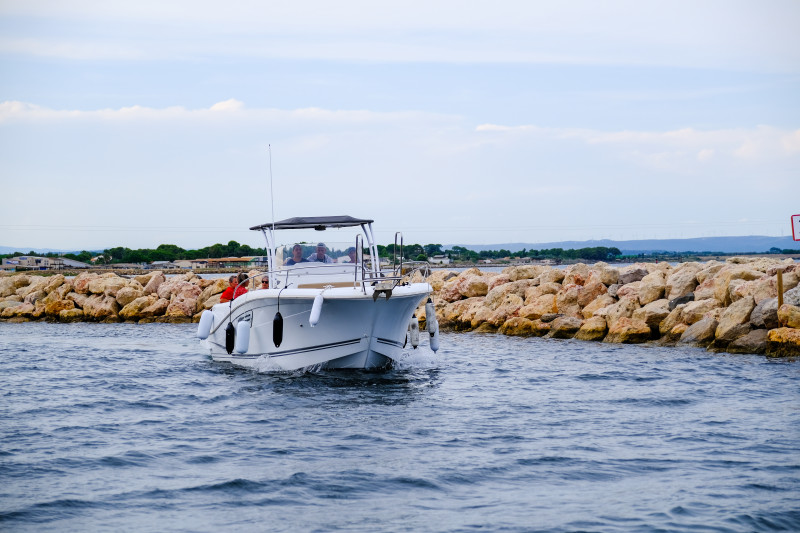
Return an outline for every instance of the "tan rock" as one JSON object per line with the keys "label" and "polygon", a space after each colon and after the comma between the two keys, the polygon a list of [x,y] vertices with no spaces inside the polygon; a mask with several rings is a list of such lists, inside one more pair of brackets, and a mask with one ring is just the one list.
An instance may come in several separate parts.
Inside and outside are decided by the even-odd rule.
{"label": "tan rock", "polygon": [[666,279],[665,286],[665,297],[670,300],[676,298],[692,293],[698,285],[698,281],[697,276],[701,269],[700,263],[682,263],[675,268]]}
{"label": "tan rock", "polygon": [[112,273],[109,273],[93,279],[89,281],[88,288],[89,293],[100,295],[114,296],[115,297],[118,290],[128,285],[128,281]]}
{"label": "tan rock", "polygon": [[565,274],[563,270],[549,267],[539,275],[539,279],[540,285],[547,283],[560,283],[564,280]]}
{"label": "tan rock", "polygon": [[[162,271],[154,271],[150,276],[150,278],[144,286],[144,294],[147,295],[157,293],[159,288],[161,284],[165,282],[166,278]],[[137,281],[142,282],[137,279]]]}
{"label": "tan rock", "polygon": [[440,291],[445,282],[456,277],[458,273],[448,270],[434,270],[426,279],[426,280],[436,292]]}
{"label": "tan rock", "polygon": [[704,264],[700,264],[701,269],[696,275],[698,284],[702,284],[706,281],[713,278],[726,264],[713,260]]}
{"label": "tan rock", "polygon": [[764,274],[756,270],[753,270],[746,266],[733,265],[729,265],[722,268],[715,277],[715,298],[721,302],[725,306],[731,305],[731,299],[728,290],[731,281],[735,279],[741,279],[746,281],[758,279]]}
{"label": "tan rock", "polygon": [[781,327],[769,331],[768,336],[766,353],[768,356],[781,357],[800,356],[800,329]]}
{"label": "tan rock", "polygon": [[43,300],[46,296],[45,290],[35,290],[37,291],[30,292],[24,297],[23,301],[27,303],[35,304],[38,300],[39,301]]}
{"label": "tan rock", "polygon": [[85,316],[96,320],[102,320],[110,317],[117,316],[120,310],[119,305],[114,297],[95,294],[90,295],[92,296],[87,297],[82,306],[83,312]]}
{"label": "tan rock", "polygon": [[563,285],[562,288],[556,295],[556,304],[557,312],[569,316],[576,318],[582,318],[580,306],[578,304],[578,296],[581,286],[576,284]]}
{"label": "tan rock", "polygon": [[709,298],[702,300],[697,300],[686,304],[681,317],[681,321],[689,325],[693,324],[702,320],[704,316],[707,312],[720,307],[720,303],[714,298]]}
{"label": "tan rock", "polygon": [[563,316],[555,319],[550,326],[550,331],[547,336],[553,338],[568,339],[574,337],[581,327],[583,322],[581,319],[569,316]]}
{"label": "tan rock", "polygon": [[[607,286],[615,284],[619,282],[619,270],[610,266],[604,262],[599,262],[592,266],[592,272],[595,272],[600,282]],[[590,272],[590,280],[592,275]]]}
{"label": "tan rock", "polygon": [[89,272],[82,272],[72,280],[73,292],[86,295],[90,293],[89,286],[90,282],[101,277],[98,274]]}
{"label": "tan rock", "polygon": [[138,298],[144,296],[143,288],[136,288],[130,286],[124,287],[118,290],[116,294],[116,299],[119,305],[124,308],[128,304]]}
{"label": "tan rock", "polygon": [[511,282],[510,277],[506,274],[501,274],[494,277],[487,281],[487,285],[488,291],[487,296],[493,289],[497,287]]}
{"label": "tan rock", "polygon": [[153,294],[146,296],[142,296],[125,305],[119,312],[119,316],[127,320],[144,318],[142,311],[156,302],[158,299],[157,295]]}
{"label": "tan rock", "polygon": [[[211,309],[215,305],[221,303],[221,293],[211,296],[202,302],[198,299],[197,303],[197,307],[200,312],[206,309]],[[440,301],[442,300],[437,300],[437,305],[447,303]],[[424,303],[422,307],[424,308]]]}
{"label": "tan rock", "polygon": [[83,320],[84,314],[82,310],[77,308],[71,309],[65,309],[60,312],[58,316],[59,321],[64,322],[72,322],[79,321]]}
{"label": "tan rock", "polygon": [[657,270],[650,273],[641,280],[641,284],[638,291],[639,303],[643,306],[660,299],[664,298],[666,283],[666,277],[665,272]]}
{"label": "tan rock", "polygon": [[633,298],[624,298],[617,302],[607,307],[599,310],[594,313],[595,316],[605,316],[610,331],[614,327],[619,320],[623,318],[631,318],[633,314],[639,307],[638,301]]}
{"label": "tan rock", "polygon": [[703,300],[708,299],[715,298],[715,283],[713,278],[709,278],[704,281],[698,285],[694,292],[695,301]]}
{"label": "tan rock", "polygon": [[546,314],[557,313],[556,302],[556,298],[555,294],[543,294],[524,307],[520,308],[518,312],[519,316],[532,320],[537,319]]}
{"label": "tan rock", "polygon": [[579,330],[575,335],[575,338],[579,340],[590,341],[602,341],[606,335],[608,330],[605,318],[600,316],[593,316],[584,321]]}
{"label": "tan rock", "polygon": [[75,309],[75,303],[71,300],[55,300],[45,304],[45,313],[47,316],[58,317],[62,311],[66,310]]}
{"label": "tan rock", "polygon": [[531,286],[532,280],[530,279],[525,279],[512,282],[497,286],[487,292],[485,299],[485,305],[491,309],[496,309],[505,301],[507,296],[511,294],[518,296],[522,300],[524,300],[527,289]]}
{"label": "tan rock", "polygon": [[85,303],[89,297],[85,294],[78,293],[74,292],[71,292],[66,295],[64,299],[70,300],[74,302],[77,307],[83,308]]}
{"label": "tan rock", "polygon": [[531,320],[521,317],[513,317],[509,319],[499,328],[498,332],[505,335],[514,336],[523,336],[525,337],[534,335],[534,324]]}
{"label": "tan rock", "polygon": [[659,325],[659,330],[661,335],[664,336],[671,332],[676,326],[682,323],[682,314],[687,304],[680,304],[673,309],[669,314]]}
{"label": "tan rock", "polygon": [[30,294],[35,292],[42,291],[43,292],[48,283],[48,278],[40,276],[30,276],[28,285],[21,287],[16,290],[16,294],[20,296],[24,299]]}
{"label": "tan rock", "polygon": [[157,300],[149,306],[143,309],[141,313],[144,318],[159,316],[164,315],[169,305],[169,300],[161,298]]}
{"label": "tan rock", "polygon": [[635,264],[624,267],[620,269],[618,282],[620,285],[624,285],[641,280],[649,273],[647,269],[648,264],[636,263]]}
{"label": "tan rock", "polygon": [[603,341],[609,343],[622,343],[626,344],[647,342],[650,338],[651,334],[651,329],[645,322],[626,317],[620,317],[614,324],[609,327],[609,331]]}
{"label": "tan rock", "polygon": [[668,343],[678,341],[683,334],[689,327],[687,324],[680,323],[675,325],[672,329],[662,336],[661,340]]}
{"label": "tan rock", "polygon": [[732,301],[738,300],[746,296],[752,296],[757,304],[766,299],[777,297],[777,277],[770,277],[766,275],[760,279],[749,281],[742,281],[733,291],[729,290]]}
{"label": "tan rock", "polygon": [[668,308],[669,304],[668,300],[664,299],[660,299],[649,303],[643,307],[638,309],[633,312],[632,317],[635,320],[640,320],[644,322],[652,329],[657,330],[661,322],[668,316],[670,312]]}
{"label": "tan rock", "polygon": [[29,283],[29,277],[24,274],[18,274],[13,276],[0,278],[0,297],[4,298],[12,295],[16,295],[17,290],[28,285]]}
{"label": "tan rock", "polygon": [[534,279],[541,275],[548,267],[540,265],[522,265],[518,266],[507,267],[502,273],[508,275],[510,281],[514,281],[530,279]]}
{"label": "tan rock", "polygon": [[588,265],[581,263],[577,263],[566,268],[564,280],[562,281],[562,285],[568,285],[573,284],[583,286],[588,278],[590,273]]}
{"label": "tan rock", "polygon": [[800,329],[800,307],[788,304],[784,304],[777,310],[778,319],[780,326],[785,327]]}
{"label": "tan rock", "polygon": [[546,335],[550,332],[551,322],[545,322],[540,319],[536,320],[532,321],[531,332],[533,336],[541,337]]}
{"label": "tan rock", "polygon": [[214,282],[203,289],[199,297],[197,298],[198,310],[203,310],[200,308],[210,308],[210,306],[206,306],[204,305],[210,297],[222,293],[229,284],[225,278],[214,279]]}
{"label": "tan rock", "polygon": [[634,281],[619,287],[616,292],[616,297],[620,299],[627,298],[632,298],[638,301],[639,297],[639,290],[641,286],[642,282],[640,281]]}
{"label": "tan rock", "polygon": [[583,308],[582,314],[585,319],[592,317],[598,311],[611,305],[615,304],[618,300],[607,294],[602,294]]}
{"label": "tan rock", "polygon": [[52,292],[62,286],[66,281],[66,277],[62,274],[56,274],[48,279],[47,285],[43,290],[48,294]]}
{"label": "tan rock", "polygon": [[721,343],[730,342],[750,332],[749,319],[755,305],[752,297],[749,296],[731,304],[723,313],[719,322],[715,335],[716,339]]}
{"label": "tan rock", "polygon": [[699,321],[687,327],[681,336],[679,342],[682,344],[691,344],[701,346],[706,346],[715,340],[715,334],[718,324],[716,320],[707,318]]}
{"label": "tan rock", "polygon": [[585,307],[598,298],[598,297],[607,293],[607,287],[602,283],[598,281],[594,282],[587,281],[578,291],[577,303],[581,308]]}

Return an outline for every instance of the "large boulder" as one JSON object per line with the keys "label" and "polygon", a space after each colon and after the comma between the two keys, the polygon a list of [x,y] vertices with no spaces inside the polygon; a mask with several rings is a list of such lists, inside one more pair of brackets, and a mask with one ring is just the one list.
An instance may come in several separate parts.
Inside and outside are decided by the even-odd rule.
{"label": "large boulder", "polygon": [[[608,286],[619,283],[619,270],[610,266],[604,262],[599,262],[592,266],[592,273],[596,273],[598,280],[605,285]],[[590,280],[592,276],[590,272]]]}
{"label": "large boulder", "polygon": [[[750,281],[742,281],[734,288],[729,290],[730,296],[732,301],[736,301],[746,296],[752,296],[757,304],[766,299],[777,297],[777,278],[765,276],[759,279]],[[730,282],[732,287],[734,282]]]}
{"label": "large boulder", "polygon": [[556,294],[543,294],[528,304],[519,309],[518,314],[522,317],[532,320],[540,318],[544,315],[558,312],[557,311],[556,302]]}
{"label": "large boulder", "polygon": [[512,281],[524,280],[537,278],[540,274],[549,268],[541,265],[521,265],[519,266],[513,266],[505,268],[502,273],[508,276],[511,282]]}
{"label": "large boulder", "polygon": [[687,304],[681,304],[676,306],[659,325],[659,331],[662,336],[668,336],[678,324],[683,324],[682,319],[683,310],[684,310]]}
{"label": "large boulder", "polygon": [[608,294],[602,294],[596,298],[582,309],[582,314],[583,318],[591,318],[598,311],[616,303],[616,299]]}
{"label": "large boulder", "polygon": [[691,344],[701,346],[706,346],[713,342],[715,338],[715,333],[718,326],[718,322],[712,318],[705,318],[687,327],[680,337],[679,343],[684,344]]}
{"label": "large boulder", "polygon": [[500,327],[510,316],[515,316],[518,310],[522,307],[524,303],[521,297],[518,294],[508,293],[496,308],[492,309],[493,312],[483,321],[488,323],[494,327]]}
{"label": "large boulder", "polygon": [[665,272],[657,270],[647,275],[641,280],[641,284],[638,291],[639,303],[644,306],[649,303],[663,298],[665,293],[666,281]]}
{"label": "large boulder", "polygon": [[535,335],[534,330],[534,322],[524,317],[512,317],[505,322],[499,329],[498,332],[505,335],[514,336],[531,336]]}
{"label": "large boulder", "polygon": [[456,277],[444,284],[439,296],[446,301],[452,302],[460,299],[484,296],[488,293],[488,285],[487,281],[489,278],[485,276],[477,268],[472,268],[463,272]]}
{"label": "large boulder", "polygon": [[101,278],[97,273],[87,272],[82,272],[72,280],[73,292],[80,294],[88,295],[90,292],[89,286],[92,281]]}
{"label": "large boulder", "polygon": [[485,298],[485,305],[492,309],[497,309],[505,300],[508,295],[513,294],[524,300],[526,295],[526,291],[531,285],[532,281],[529,279],[522,279],[524,280],[507,283],[496,287],[488,291]]}
{"label": "large boulder", "polygon": [[791,305],[800,306],[800,285],[790,290],[785,291],[783,297],[783,303]]}
{"label": "large boulder", "polygon": [[715,298],[715,282],[714,278],[708,278],[698,285],[694,291],[694,300],[702,300],[706,299]]}
{"label": "large boulder", "polygon": [[212,281],[214,282],[204,288],[197,299],[198,311],[200,311],[209,298],[215,295],[223,293],[229,282],[224,278],[219,278]]}
{"label": "large boulder", "polygon": [[660,299],[649,303],[643,307],[638,309],[633,312],[632,318],[638,320],[644,321],[651,329],[657,332],[660,324],[669,314],[668,304],[670,303],[665,299]]}
{"label": "large boulder", "polygon": [[621,268],[619,272],[619,277],[618,284],[624,285],[641,280],[648,274],[647,265],[638,263]]}
{"label": "large boulder", "polygon": [[154,271],[150,276],[149,280],[145,283],[143,283],[137,279],[138,282],[144,286],[143,290],[145,295],[153,294],[158,292],[160,285],[166,281],[166,277],[164,276],[163,272],[159,271]]}
{"label": "large boulder", "polygon": [[565,274],[563,270],[549,267],[540,274],[538,278],[540,284],[551,283],[560,283],[564,280]]}
{"label": "large boulder", "polygon": [[783,327],[769,330],[768,335],[766,354],[769,356],[778,357],[800,356],[800,329]]}
{"label": "large boulder", "polygon": [[762,277],[763,273],[745,266],[735,265],[729,265],[721,269],[714,278],[715,283],[714,296],[718,300],[725,306],[729,306],[732,302],[729,291],[729,287],[732,280],[740,279],[746,281],[754,280]]}
{"label": "large boulder", "polygon": [[691,325],[702,320],[704,316],[707,312],[720,307],[719,302],[714,298],[711,298],[702,300],[689,302],[685,305],[681,319],[682,322]]}
{"label": "large boulder", "polygon": [[631,318],[633,314],[639,307],[638,300],[631,298],[623,298],[618,302],[607,307],[599,310],[594,313],[595,316],[604,316],[609,326],[609,332],[621,318]]}
{"label": "large boulder", "polygon": [[602,341],[606,335],[608,330],[607,324],[605,318],[600,316],[593,316],[584,321],[574,338],[587,341]]}
{"label": "large boulder", "polygon": [[697,280],[698,284],[702,284],[708,280],[712,279],[726,264],[713,260],[701,265],[701,269],[696,275]]}
{"label": "large boulder", "polygon": [[561,290],[556,295],[556,302],[557,312],[560,313],[577,318],[581,317],[581,310],[578,304],[578,296],[581,286],[576,284],[571,284],[567,285],[563,285]]}
{"label": "large boulder", "polygon": [[780,326],[785,327],[800,329],[800,307],[788,304],[783,304],[778,310],[777,314]]}
{"label": "large boulder", "polygon": [[620,299],[628,298],[632,298],[638,301],[639,297],[639,289],[641,288],[642,282],[640,281],[636,281],[620,286],[616,291],[615,296]]}
{"label": "large boulder", "polygon": [[779,327],[778,316],[778,299],[776,297],[760,301],[756,306],[751,314],[750,321],[754,328],[773,329]]}
{"label": "large boulder", "polygon": [[603,341],[609,343],[621,343],[626,344],[647,342],[650,338],[651,334],[651,329],[645,322],[626,317],[620,317],[613,325],[609,326],[609,331]]}
{"label": "large boulder", "polygon": [[694,291],[698,284],[697,275],[701,268],[700,264],[696,263],[683,263],[674,269],[666,279],[665,284],[665,298],[672,299],[688,295]]}
{"label": "large boulder", "polygon": [[0,278],[0,298],[4,298],[16,294],[17,289],[27,286],[29,283],[29,277],[24,274],[18,274],[13,276]]}
{"label": "large boulder", "polygon": [[144,296],[143,288],[140,288],[129,286],[120,288],[116,294],[116,299],[118,303],[121,307],[125,306],[136,299]]}
{"label": "large boulder", "polygon": [[142,296],[125,305],[119,312],[119,316],[127,320],[137,320],[145,317],[143,310],[154,304],[158,299],[157,295],[151,294],[152,295]]}
{"label": "large boulder", "polygon": [[119,305],[114,297],[96,294],[92,294],[91,296],[87,297],[82,306],[84,315],[96,320],[101,320],[111,318],[117,316],[120,310]]}
{"label": "large boulder", "polygon": [[49,279],[45,277],[39,276],[30,276],[28,285],[21,287],[16,290],[16,294],[20,296],[24,299],[32,293],[37,292],[44,292],[45,287],[48,285]]}
{"label": "large boulder", "polygon": [[585,264],[581,263],[577,263],[566,268],[564,272],[565,276],[562,282],[564,286],[572,284],[583,286],[590,275],[589,267]]}
{"label": "large boulder", "polygon": [[600,296],[607,293],[607,287],[602,283],[598,281],[596,282],[586,282],[578,291],[577,303],[582,309]]}
{"label": "large boulder", "polygon": [[563,316],[555,319],[550,326],[550,331],[547,336],[553,338],[559,338],[566,339],[574,337],[582,325],[582,320],[569,316]]}
{"label": "large boulder", "polygon": [[[448,270],[435,270],[425,279],[431,286],[433,290],[437,292],[441,290],[445,282],[457,277],[458,273]],[[227,287],[227,281],[223,279],[226,285]]]}
{"label": "large boulder", "polygon": [[766,352],[768,341],[768,330],[764,329],[757,329],[731,342],[725,350],[731,353],[754,354],[762,354]]}
{"label": "large boulder", "polygon": [[60,316],[60,313],[65,310],[75,309],[75,303],[71,300],[56,300],[45,303],[45,313],[47,316],[56,317]]}
{"label": "large boulder", "polygon": [[124,287],[128,286],[129,282],[124,278],[120,277],[113,273],[107,273],[91,280],[88,285],[88,289],[90,293],[116,297],[117,292]]}
{"label": "large boulder", "polygon": [[751,328],[749,322],[751,314],[755,306],[753,298],[749,296],[733,303],[723,312],[715,333],[716,340],[715,342],[718,346],[722,347],[736,339],[750,332]]}

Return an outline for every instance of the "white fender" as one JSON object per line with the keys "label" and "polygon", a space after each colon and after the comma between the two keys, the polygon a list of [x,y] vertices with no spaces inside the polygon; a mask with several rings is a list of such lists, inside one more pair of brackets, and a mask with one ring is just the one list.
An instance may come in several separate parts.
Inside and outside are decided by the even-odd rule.
{"label": "white fender", "polygon": [[439,337],[439,333],[438,322],[435,327],[435,330],[433,334],[431,334],[430,342],[430,346],[431,350],[435,353],[437,352],[440,346]]}
{"label": "white fender", "polygon": [[415,349],[418,347],[420,338],[419,331],[419,323],[417,318],[414,314],[411,319],[409,325],[409,334],[412,347]]}
{"label": "white fender", "polygon": [[204,310],[201,316],[198,326],[197,333],[197,337],[201,339],[205,339],[209,336],[213,323],[213,313],[209,310]]}
{"label": "white fender", "polygon": [[321,313],[322,306],[324,298],[322,292],[315,297],[312,307],[309,319],[309,323],[311,327],[315,327],[319,321]]}
{"label": "white fender", "polygon": [[250,331],[251,330],[249,321],[241,321],[236,324],[236,331],[234,351],[241,354],[246,353],[249,347]]}
{"label": "white fender", "polygon": [[426,329],[431,335],[435,330],[437,325],[437,321],[433,301],[429,297],[425,305]]}

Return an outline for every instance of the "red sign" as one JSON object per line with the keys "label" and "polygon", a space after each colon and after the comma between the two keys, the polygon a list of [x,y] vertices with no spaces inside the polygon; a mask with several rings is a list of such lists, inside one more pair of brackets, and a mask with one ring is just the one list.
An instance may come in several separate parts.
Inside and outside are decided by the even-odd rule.
{"label": "red sign", "polygon": [[796,215],[792,215],[791,219],[792,221],[792,227],[793,239],[796,241],[800,241],[800,214]]}

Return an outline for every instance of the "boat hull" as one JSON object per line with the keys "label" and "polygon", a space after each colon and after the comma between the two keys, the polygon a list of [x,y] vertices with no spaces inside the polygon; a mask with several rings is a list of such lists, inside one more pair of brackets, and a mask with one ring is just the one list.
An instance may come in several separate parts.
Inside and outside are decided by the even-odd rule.
{"label": "boat hull", "polygon": [[[347,288],[263,290],[250,292],[228,304],[217,304],[211,311],[213,318],[209,336],[204,342],[212,359],[247,367],[293,370],[314,366],[350,369],[373,369],[385,367],[402,354],[409,320],[419,303],[430,294],[431,288],[426,282],[394,287],[389,298],[383,292],[374,297],[373,289]],[[245,335],[242,328],[249,328],[249,341],[243,353],[228,353],[226,346],[226,329],[230,322],[240,331],[236,335]],[[279,311],[282,318],[282,337],[279,347],[274,344],[275,316]],[[322,300],[317,322],[313,327],[311,321],[315,298],[322,294]]]}

